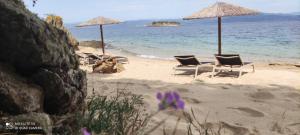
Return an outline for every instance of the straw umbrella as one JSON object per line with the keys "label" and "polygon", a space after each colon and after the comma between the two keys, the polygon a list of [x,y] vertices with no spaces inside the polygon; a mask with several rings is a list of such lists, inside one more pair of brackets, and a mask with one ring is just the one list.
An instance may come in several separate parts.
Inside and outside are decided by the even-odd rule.
{"label": "straw umbrella", "polygon": [[99,25],[100,27],[101,38],[102,48],[103,56],[105,53],[105,48],[103,36],[103,25],[116,24],[120,23],[120,21],[118,20],[107,18],[103,17],[99,16],[101,17],[94,18],[90,20],[89,20],[86,22],[84,22],[76,26],[79,27],[92,26]]}
{"label": "straw umbrella", "polygon": [[260,13],[254,10],[238,6],[222,2],[218,2],[213,5],[209,7],[203,9],[189,16],[182,18],[185,20],[198,19],[209,18],[213,18],[217,17],[218,19],[218,53],[220,56],[221,52],[221,17],[230,16],[237,16],[250,15],[254,15]]}

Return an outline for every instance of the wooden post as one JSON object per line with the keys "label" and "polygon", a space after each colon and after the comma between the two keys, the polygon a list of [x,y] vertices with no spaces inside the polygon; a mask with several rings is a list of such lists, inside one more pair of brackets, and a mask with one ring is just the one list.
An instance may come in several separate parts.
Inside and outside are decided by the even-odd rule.
{"label": "wooden post", "polygon": [[221,55],[221,48],[222,50],[221,45],[221,17],[218,17],[218,54]]}
{"label": "wooden post", "polygon": [[103,36],[103,29],[101,24],[100,27],[101,36],[102,50],[104,56],[105,54],[105,46]]}

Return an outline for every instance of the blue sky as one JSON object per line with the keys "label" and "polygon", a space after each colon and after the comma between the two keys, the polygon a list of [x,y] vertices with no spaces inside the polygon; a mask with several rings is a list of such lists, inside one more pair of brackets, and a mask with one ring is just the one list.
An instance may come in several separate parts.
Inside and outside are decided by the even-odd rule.
{"label": "blue sky", "polygon": [[[46,14],[55,14],[63,17],[66,23],[72,23],[84,21],[98,16],[103,16],[118,19],[124,21],[128,20],[151,19],[170,19],[181,18],[199,10],[212,4],[218,0],[39,0],[36,6],[32,8],[32,0],[24,0],[26,5],[29,9],[37,14],[42,17]],[[300,12],[300,0],[222,0],[222,1],[258,10],[262,12],[273,13],[283,13]]]}

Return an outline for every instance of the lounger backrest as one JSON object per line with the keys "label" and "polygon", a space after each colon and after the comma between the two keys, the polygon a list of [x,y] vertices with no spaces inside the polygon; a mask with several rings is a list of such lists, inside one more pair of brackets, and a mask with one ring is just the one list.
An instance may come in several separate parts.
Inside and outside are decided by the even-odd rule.
{"label": "lounger backrest", "polygon": [[196,58],[194,55],[186,55],[182,56],[174,56],[178,62],[182,65],[200,65],[200,63]]}
{"label": "lounger backrest", "polygon": [[240,58],[239,54],[220,54],[222,55],[215,54],[215,56],[220,65],[234,66],[237,65],[243,65],[241,58]]}
{"label": "lounger backrest", "polygon": [[93,59],[99,59],[100,61],[101,58],[93,54],[90,54],[87,56]]}
{"label": "lounger backrest", "polygon": [[75,54],[79,57],[77,58],[83,58],[88,57],[84,54]]}

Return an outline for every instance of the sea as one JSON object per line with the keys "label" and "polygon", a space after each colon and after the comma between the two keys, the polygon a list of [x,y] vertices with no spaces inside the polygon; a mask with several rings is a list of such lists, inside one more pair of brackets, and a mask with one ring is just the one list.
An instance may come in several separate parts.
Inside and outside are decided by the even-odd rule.
{"label": "sea", "polygon": [[[217,19],[210,19],[189,20],[175,19],[166,19],[144,20],[125,21],[119,24],[104,26],[104,41],[108,44],[107,49],[109,51],[117,51],[140,57],[155,59],[171,59],[176,55],[195,55],[201,59],[213,59],[218,47],[218,34]],[[240,54],[243,60],[251,61],[270,62],[300,62],[300,15],[274,14],[261,14],[263,15],[249,16],[223,17],[222,20],[222,54]],[[66,26],[79,41],[96,40],[100,40],[99,26],[94,26],[79,28],[74,26],[78,24],[66,24]],[[177,27],[146,27],[154,21],[175,21],[180,23],[181,25]]]}

